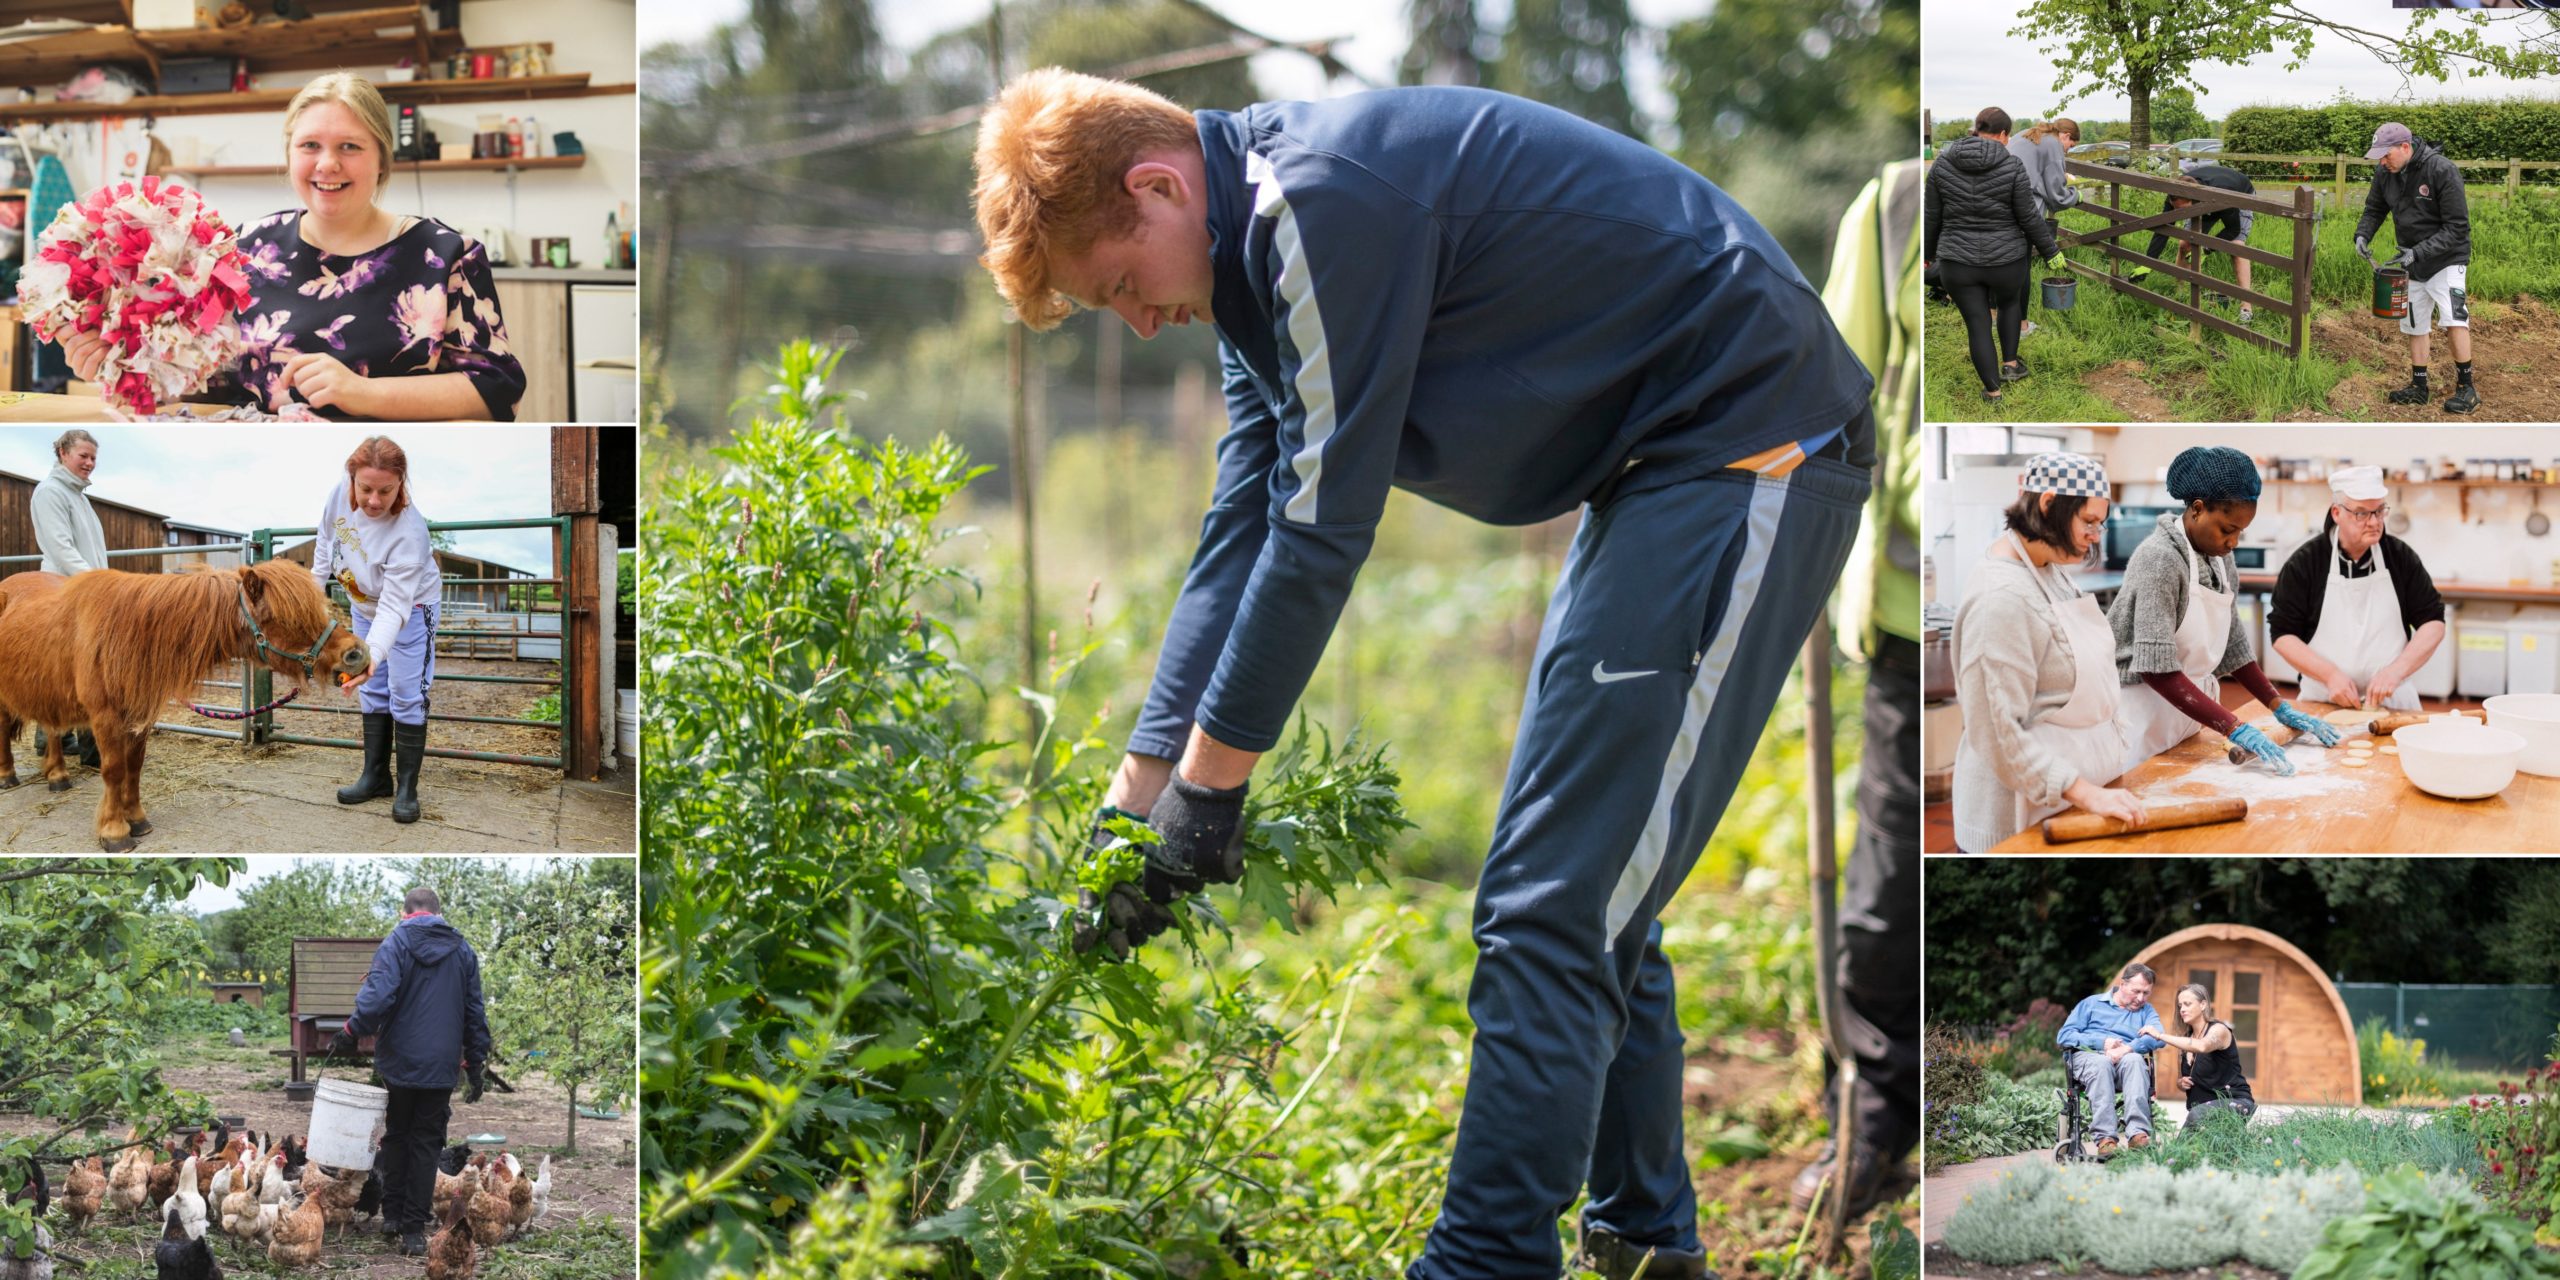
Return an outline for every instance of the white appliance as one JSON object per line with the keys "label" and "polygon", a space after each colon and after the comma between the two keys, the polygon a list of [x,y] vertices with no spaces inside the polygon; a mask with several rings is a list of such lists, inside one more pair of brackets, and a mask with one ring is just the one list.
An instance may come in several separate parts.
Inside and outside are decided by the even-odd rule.
{"label": "white appliance", "polygon": [[570,286],[570,350],[573,372],[570,407],[572,420],[590,423],[636,423],[638,416],[637,350],[638,337],[637,288],[630,285],[581,283]]}

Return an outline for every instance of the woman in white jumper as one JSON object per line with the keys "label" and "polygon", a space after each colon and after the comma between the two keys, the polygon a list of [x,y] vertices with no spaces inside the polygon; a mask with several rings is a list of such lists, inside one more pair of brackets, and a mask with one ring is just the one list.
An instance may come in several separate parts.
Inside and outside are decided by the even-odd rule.
{"label": "woman in white jumper", "polygon": [[[98,443],[91,433],[77,428],[67,430],[53,443],[57,464],[34,491],[29,507],[44,571],[66,577],[89,570],[108,567],[101,523],[86,496],[98,458]],[[85,729],[74,729],[65,741],[66,754],[94,768],[100,761],[95,740]],[[42,751],[43,739],[39,730],[37,750]]]}
{"label": "woman in white jumper", "polygon": [[2007,530],[1972,571],[1955,623],[1959,700],[1965,714],[1953,783],[1955,838],[1962,852],[1981,853],[2067,807],[2139,823],[2146,813],[2135,795],[2109,786],[2123,773],[2124,739],[2117,721],[2119,686],[2108,619],[2069,579],[2066,569],[2086,556],[2103,533],[2112,491],[2098,459],[2066,452],[2038,453],[2025,471],[2018,501],[2003,514]]}
{"label": "woman in white jumper", "polygon": [[434,675],[434,633],[438,624],[441,581],[425,518],[410,499],[405,451],[386,436],[366,438],[346,461],[347,478],[333,488],[319,518],[312,568],[324,591],[333,583],[345,590],[373,665],[355,681],[363,714],[364,767],[358,781],[336,792],[341,804],[356,804],[391,795],[394,821],[412,823],[420,816],[417,783],[425,748],[428,698]]}

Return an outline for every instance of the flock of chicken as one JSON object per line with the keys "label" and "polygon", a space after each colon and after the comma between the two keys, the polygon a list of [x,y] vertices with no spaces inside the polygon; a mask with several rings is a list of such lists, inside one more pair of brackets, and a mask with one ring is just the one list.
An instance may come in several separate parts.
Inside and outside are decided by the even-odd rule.
{"label": "flock of chicken", "polygon": [[[155,1256],[158,1280],[220,1280],[224,1272],[205,1237],[210,1231],[232,1236],[285,1269],[316,1264],[331,1231],[348,1230],[359,1216],[380,1217],[383,1198],[381,1155],[373,1170],[332,1172],[307,1160],[300,1140],[288,1136],[264,1145],[254,1132],[237,1137],[219,1127],[163,1149],[144,1144],[127,1147],[110,1169],[96,1155],[72,1163],[61,1199],[65,1219],[78,1232],[101,1212],[132,1217],[154,1213],[165,1225]],[[428,1243],[425,1272],[430,1280],[472,1280],[480,1250],[524,1235],[547,1214],[551,1180],[550,1156],[544,1156],[538,1174],[528,1179],[513,1153],[474,1154],[466,1144],[442,1152],[432,1205],[438,1228]],[[0,1257],[0,1280],[52,1280],[51,1238],[41,1223],[51,1200],[40,1165],[28,1162],[28,1181],[10,1200],[33,1203],[38,1245],[32,1258]]]}

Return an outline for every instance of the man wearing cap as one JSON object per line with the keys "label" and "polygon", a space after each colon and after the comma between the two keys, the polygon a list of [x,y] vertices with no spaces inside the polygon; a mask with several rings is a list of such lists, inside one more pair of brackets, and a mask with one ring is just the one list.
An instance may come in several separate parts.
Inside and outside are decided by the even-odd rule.
{"label": "man wearing cap", "polygon": [[2006,531],[1970,575],[1957,616],[1958,700],[1964,719],[1953,782],[1954,834],[1960,851],[1982,852],[2069,806],[2138,823],[2145,812],[2133,794],[2107,786],[2122,774],[2128,746],[2118,724],[2120,692],[2108,619],[2067,576],[2102,537],[2111,498],[2106,472],[2098,459],[2057,451],[2035,456],[2021,483],[2021,495],[2004,514]]}
{"label": "man wearing cap", "polygon": [[2426,662],[2445,637],[2444,604],[2413,547],[2383,531],[2388,495],[2378,466],[2341,467],[2329,477],[2333,495],[2321,537],[2304,543],[2287,559],[2279,575],[2268,623],[2275,650],[2302,673],[2301,698],[2349,707],[2371,706],[2394,711],[2418,711],[2420,698],[2405,681]]}
{"label": "man wearing cap", "polygon": [[2469,413],[2480,403],[2474,385],[2466,280],[2471,241],[2465,192],[2459,170],[2433,142],[2414,137],[2406,126],[2392,121],[2377,128],[2366,157],[2378,163],[2354,237],[2355,250],[2369,262],[2376,262],[2368,244],[2387,214],[2392,220],[2399,252],[2375,265],[2406,268],[2408,275],[2408,308],[2399,327],[2410,340],[2412,383],[2388,394],[2392,403],[2417,405],[2431,399],[2428,371],[2432,315],[2441,311],[2456,361],[2458,385],[2442,407],[2448,412]]}

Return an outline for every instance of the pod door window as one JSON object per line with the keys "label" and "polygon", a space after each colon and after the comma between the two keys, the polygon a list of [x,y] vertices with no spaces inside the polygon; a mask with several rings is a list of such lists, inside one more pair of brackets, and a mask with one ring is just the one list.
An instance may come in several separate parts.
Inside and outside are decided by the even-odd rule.
{"label": "pod door window", "polygon": [[2234,966],[2190,966],[2182,981],[2204,987],[2213,1002],[2215,1018],[2230,1023],[2243,1072],[2253,1083],[2261,1079],[2261,1050],[2266,1002],[2271,993],[2271,984],[2264,970]]}

